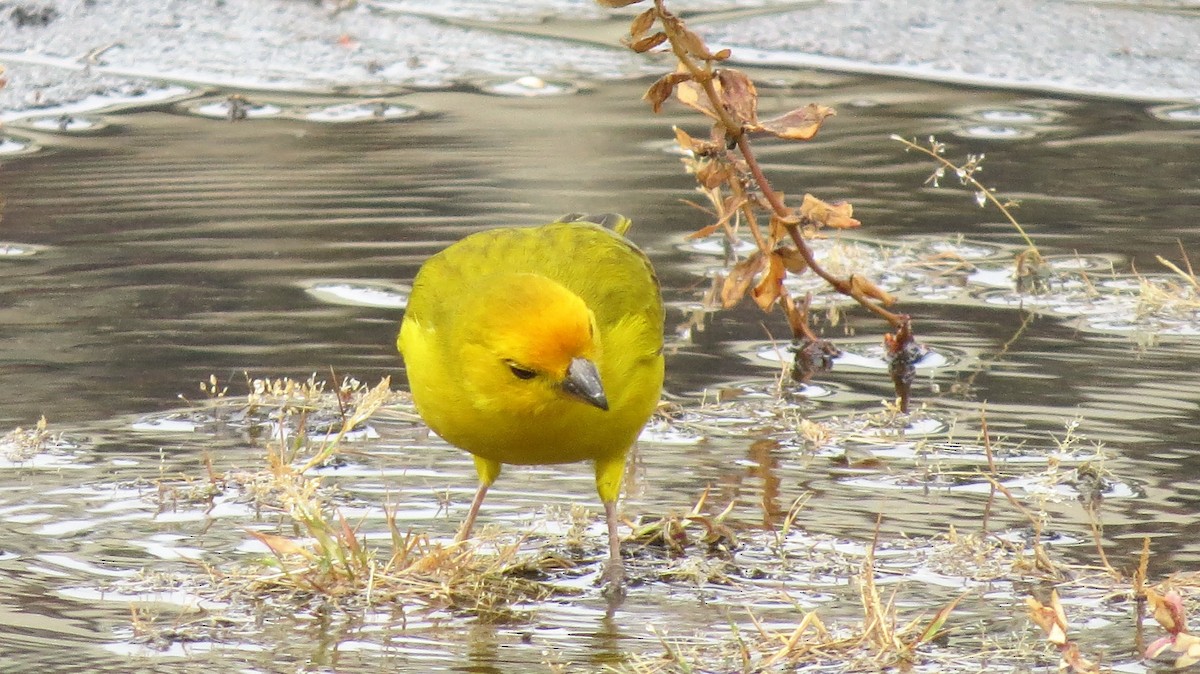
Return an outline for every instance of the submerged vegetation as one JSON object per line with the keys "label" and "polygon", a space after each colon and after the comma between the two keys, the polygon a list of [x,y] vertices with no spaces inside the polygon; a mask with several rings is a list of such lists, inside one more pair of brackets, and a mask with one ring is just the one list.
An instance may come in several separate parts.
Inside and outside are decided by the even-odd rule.
{"label": "submerged vegetation", "polygon": [[[905,439],[908,421],[898,421],[896,409],[817,422],[796,418],[782,399],[718,401],[686,409],[664,409],[653,422],[654,433],[707,434],[734,417],[748,420],[722,432],[770,437],[769,452],[785,446],[810,460],[849,466],[881,487],[977,495],[979,527],[969,532],[950,524],[938,535],[908,537],[885,534],[887,518],[879,516],[874,539],[864,544],[814,534],[799,523],[812,505],[803,494],[781,513],[766,503],[705,491],[689,511],[643,515],[623,544],[638,591],[704,588],[730,593],[727,636],[697,638],[656,625],[653,635],[662,652],[643,648],[612,668],[618,672],[772,671],[815,665],[835,671],[875,670],[908,664],[974,672],[981,667],[1041,663],[1055,650],[1072,672],[1099,672],[1096,644],[1071,629],[1083,607],[1140,624],[1141,601],[1148,602],[1167,635],[1142,648],[1151,656],[1169,652],[1184,664],[1194,659],[1194,641],[1186,631],[1184,601],[1200,592],[1200,582],[1179,574],[1156,584],[1147,579],[1148,541],[1141,560],[1116,560],[1117,569],[1103,553],[1100,495],[1116,490],[1121,478],[1108,472],[1103,448],[1088,442],[1075,420],[1041,448],[994,438],[982,417],[976,439],[950,443]],[[261,553],[229,555],[188,572],[151,573],[114,582],[107,590],[122,595],[185,591],[209,607],[203,619],[171,619],[135,608],[130,640],[156,650],[181,641],[220,641],[231,626],[305,614],[399,612],[405,622],[446,611],[493,623],[533,622],[543,602],[587,600],[598,591],[578,581],[599,574],[604,557],[598,517],[582,509],[544,513],[548,524],[504,535],[488,527],[472,541],[459,544],[400,526],[394,504],[369,515],[370,504],[341,492],[339,470],[369,460],[371,437],[391,423],[416,428],[408,398],[391,391],[387,379],[370,388],[348,379],[333,387],[315,379],[249,380],[245,397],[231,396],[214,378],[201,386],[212,397],[166,417],[209,422],[214,433],[231,424],[254,439],[261,453],[223,471],[208,461],[206,475],[163,475],[146,495],[161,512],[241,503],[250,520],[245,533]],[[1051,535],[1076,499],[1083,501],[1101,563],[1066,557]],[[1031,640],[1019,620],[1007,628],[974,625],[968,616],[1004,614],[997,601],[1016,610],[1025,594],[1028,620],[1046,633],[1042,641]],[[872,455],[871,448],[908,444],[908,454]],[[549,657],[546,671],[588,671]],[[835,597],[842,607],[811,604],[813,594]],[[776,421],[763,427],[764,412],[772,410]]]}
{"label": "submerged vegetation", "polygon": [[49,432],[47,419],[42,415],[34,427],[27,429],[19,427],[14,429],[0,438],[0,459],[14,463],[19,463],[33,459],[37,455],[44,451],[53,440],[53,435]]}

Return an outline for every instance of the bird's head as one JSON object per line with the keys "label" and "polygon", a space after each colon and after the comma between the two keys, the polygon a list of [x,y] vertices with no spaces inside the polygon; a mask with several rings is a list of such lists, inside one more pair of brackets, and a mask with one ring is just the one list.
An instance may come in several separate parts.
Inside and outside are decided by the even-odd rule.
{"label": "bird's head", "polygon": [[467,312],[461,365],[464,383],[477,403],[510,410],[540,410],[557,403],[586,404],[602,410],[608,410],[608,402],[601,380],[598,365],[602,350],[594,314],[580,297],[553,280],[534,274],[507,274],[494,277]]}

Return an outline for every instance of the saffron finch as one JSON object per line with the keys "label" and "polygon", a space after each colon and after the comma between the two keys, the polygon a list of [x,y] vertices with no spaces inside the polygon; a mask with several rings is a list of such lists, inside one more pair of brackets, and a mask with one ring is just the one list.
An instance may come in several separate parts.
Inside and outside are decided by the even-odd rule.
{"label": "saffron finch", "polygon": [[603,577],[608,590],[620,592],[624,571],[620,553],[616,509],[627,453],[658,403],[663,379],[663,309],[657,279],[647,257],[623,235],[630,221],[614,214],[596,218],[615,226],[614,232],[577,214],[540,227],[494,229],[470,235],[427,260],[417,274],[397,340],[417,410],[433,431],[450,443],[472,454],[479,479],[479,488],[455,540],[467,540],[485,495],[505,464],[552,464],[592,461],[596,488],[605,509],[609,538],[609,558]]}

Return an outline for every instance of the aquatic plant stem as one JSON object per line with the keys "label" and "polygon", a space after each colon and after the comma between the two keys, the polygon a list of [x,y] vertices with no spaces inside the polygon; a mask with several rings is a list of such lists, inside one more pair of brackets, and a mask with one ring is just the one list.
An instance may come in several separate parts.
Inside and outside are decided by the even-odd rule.
{"label": "aquatic plant stem", "polygon": [[961,167],[948,160],[933,149],[928,148],[893,133],[890,138],[904,144],[907,148],[919,151],[929,156],[938,162],[945,168],[953,170],[960,179],[972,185],[990,202],[995,205],[1017,231],[1029,249],[1040,258],[1041,254],[1022,226],[1015,218],[1005,204],[1000,201],[993,191],[983,185],[969,173],[965,172]]}
{"label": "aquatic plant stem", "polygon": [[[886,321],[896,330],[910,324],[910,316],[893,313],[858,290],[852,281],[836,277],[821,266],[804,238],[794,211],[786,205],[779,193],[773,189],[756,156],[743,123],[734,117],[725,104],[714,83],[714,71],[710,59],[699,65],[684,43],[684,29],[680,21],[665,8],[665,0],[654,0],[655,12],[674,56],[704,92],[714,116],[724,131],[726,138],[736,145],[758,189],[774,214],[783,225],[808,267],[838,292],[851,298]],[[748,200],[742,209],[753,209]],[[763,254],[772,252],[764,249]]]}

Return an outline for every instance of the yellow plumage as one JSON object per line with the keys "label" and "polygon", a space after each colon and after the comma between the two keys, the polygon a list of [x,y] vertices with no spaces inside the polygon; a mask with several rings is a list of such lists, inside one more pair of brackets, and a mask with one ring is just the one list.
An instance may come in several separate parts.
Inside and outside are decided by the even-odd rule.
{"label": "yellow plumage", "polygon": [[[481,485],[458,537],[466,538],[488,487],[499,476],[501,464],[545,464],[593,461],[597,490],[608,514],[612,562],[607,573],[609,580],[620,580],[620,560],[616,534],[615,509],[627,452],[658,402],[663,378],[662,338],[663,310],[656,277],[645,255],[621,235],[590,222],[572,221],[527,228],[502,228],[470,235],[429,259],[417,274],[397,342],[404,359],[416,408],[431,428],[447,441],[473,454]],[[629,221],[618,219],[618,230]]]}

